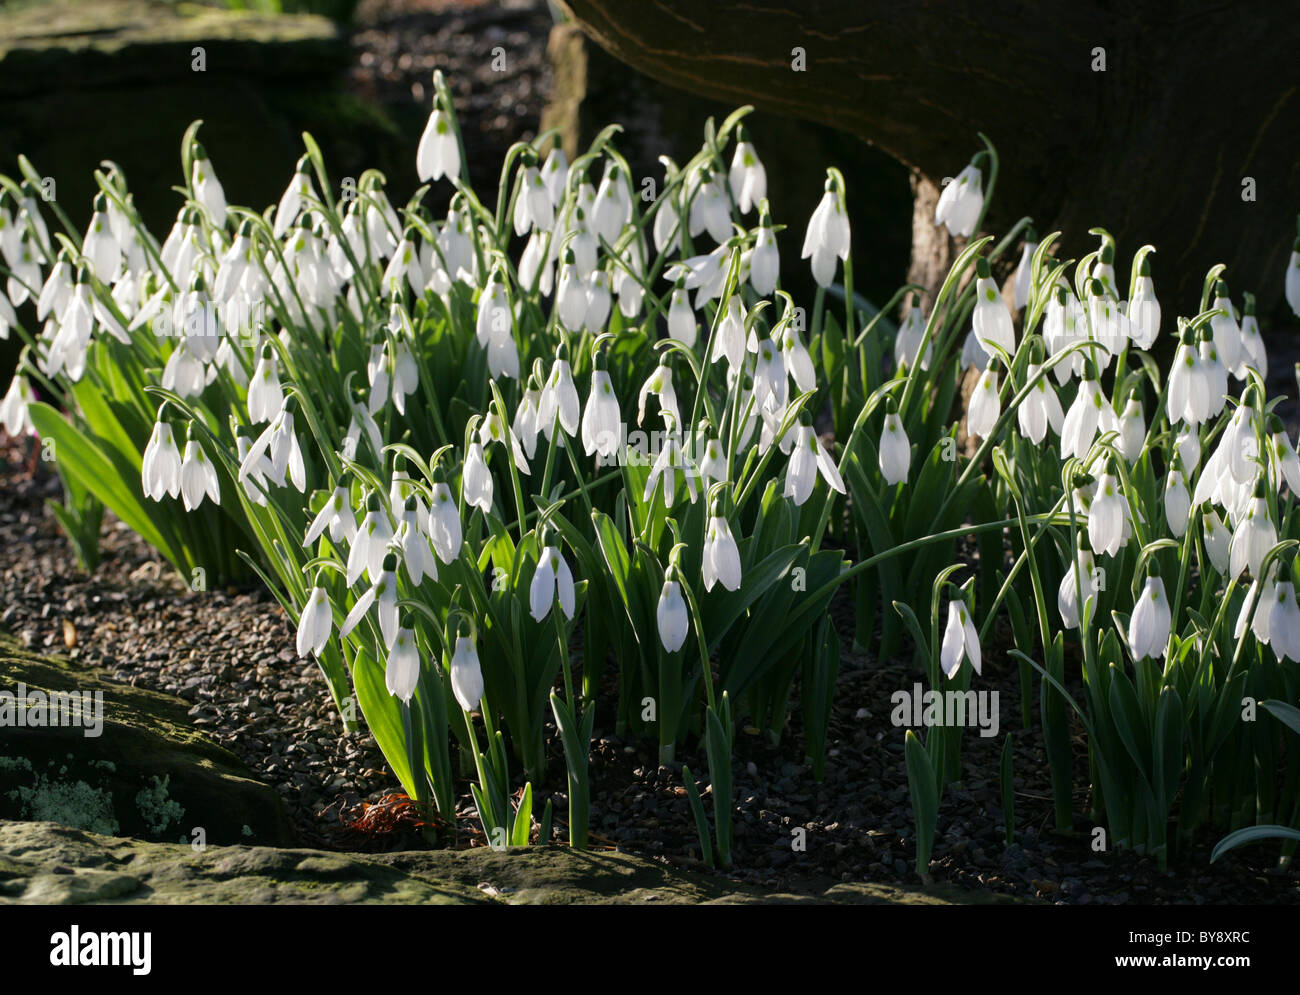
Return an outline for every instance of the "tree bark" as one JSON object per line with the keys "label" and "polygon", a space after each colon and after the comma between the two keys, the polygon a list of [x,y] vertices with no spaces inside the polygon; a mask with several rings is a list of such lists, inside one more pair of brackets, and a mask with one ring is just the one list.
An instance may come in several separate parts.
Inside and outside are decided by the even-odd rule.
{"label": "tree bark", "polygon": [[[1281,302],[1285,269],[1300,208],[1300,70],[1300,21],[1279,7],[1244,8],[1211,0],[1136,0],[1124,5],[1078,0],[1025,4],[1004,0],[967,4],[929,0],[646,0],[558,0],[591,37],[621,60],[661,81],[711,97],[829,124],[880,147],[916,171],[920,206],[982,146],[975,133],[985,132],[1000,151],[1000,172],[986,228],[999,233],[1028,213],[1041,233],[1062,229],[1061,257],[1078,257],[1099,244],[1087,229],[1104,226],[1119,240],[1117,268],[1123,282],[1133,251],[1148,241],[1159,249],[1152,262],[1157,291],[1169,312],[1194,314],[1206,270],[1223,261],[1234,297],[1252,290],[1264,312]],[[939,265],[940,252],[917,206],[913,275]],[[1255,200],[1244,198],[1246,180],[1253,180]]]}

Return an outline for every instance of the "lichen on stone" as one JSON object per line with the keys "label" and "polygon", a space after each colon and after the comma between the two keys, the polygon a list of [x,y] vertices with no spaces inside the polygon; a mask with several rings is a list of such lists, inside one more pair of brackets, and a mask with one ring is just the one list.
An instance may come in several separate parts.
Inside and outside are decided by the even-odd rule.
{"label": "lichen on stone", "polygon": [[35,821],[48,821],[107,835],[115,835],[120,826],[113,813],[112,794],[106,790],[97,789],[83,781],[55,781],[37,772],[33,786],[19,786],[15,794],[22,805],[23,817]]}
{"label": "lichen on stone", "polygon": [[184,817],[185,809],[177,801],[168,797],[169,774],[160,780],[155,774],[153,778],[153,787],[142,788],[135,796],[135,804],[151,833],[160,835],[174,822],[178,823]]}

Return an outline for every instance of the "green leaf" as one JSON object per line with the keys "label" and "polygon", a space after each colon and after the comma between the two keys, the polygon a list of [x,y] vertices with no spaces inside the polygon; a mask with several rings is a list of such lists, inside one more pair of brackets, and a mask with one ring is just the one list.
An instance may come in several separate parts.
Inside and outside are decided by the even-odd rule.
{"label": "green leaf", "polygon": [[1292,841],[1300,841],[1300,831],[1280,825],[1257,825],[1244,828],[1231,833],[1218,842],[1212,851],[1210,862],[1214,863],[1225,853],[1239,846],[1267,839],[1278,839]]}
{"label": "green leaf", "polygon": [[935,771],[925,747],[913,731],[907,730],[905,742],[905,760],[914,818],[916,838],[916,872],[926,880],[929,876],[929,861],[937,824],[939,800]]}
{"label": "green leaf", "polygon": [[1259,702],[1259,707],[1263,709],[1284,724],[1294,732],[1300,733],[1300,709],[1286,702],[1271,699]]}

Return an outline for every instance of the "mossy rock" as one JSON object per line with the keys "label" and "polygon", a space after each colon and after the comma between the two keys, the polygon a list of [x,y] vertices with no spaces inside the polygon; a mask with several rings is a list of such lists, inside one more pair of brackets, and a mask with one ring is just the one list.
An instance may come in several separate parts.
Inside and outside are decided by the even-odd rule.
{"label": "mossy rock", "polygon": [[[12,638],[0,635],[0,722],[6,723],[0,743],[0,817],[55,821],[101,832],[167,840],[190,839],[195,828],[202,828],[208,842],[233,843],[248,840],[276,844],[289,842],[292,834],[278,792],[255,779],[234,755],[207,739],[188,722],[188,703],[168,695],[106,680],[102,673],[58,658],[37,656],[22,649]],[[14,701],[22,684],[30,699],[49,701],[50,692],[78,692],[91,707],[89,724],[15,726]],[[96,695],[102,695],[102,729],[99,735],[86,736],[96,712]]]}
{"label": "mossy rock", "polygon": [[250,846],[209,846],[204,849],[106,836],[46,823],[0,822],[0,903],[209,904],[695,904],[817,903],[840,904],[937,904],[1005,902],[995,895],[912,891],[875,884],[837,885],[802,895],[765,893],[722,877],[672,867],[627,853],[579,852],[557,846],[494,850],[485,848],[368,855]]}

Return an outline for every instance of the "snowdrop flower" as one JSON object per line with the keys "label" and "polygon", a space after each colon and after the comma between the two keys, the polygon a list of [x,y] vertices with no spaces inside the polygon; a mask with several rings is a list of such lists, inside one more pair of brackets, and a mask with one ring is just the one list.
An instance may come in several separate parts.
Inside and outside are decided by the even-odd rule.
{"label": "snowdrop flower", "polygon": [[[1200,368],[1209,392],[1201,397],[1209,403],[1200,421],[1204,421],[1221,413],[1225,405],[1228,389],[1227,381],[1230,370],[1221,360],[1219,352],[1208,329],[1203,331],[1198,350]],[[1194,397],[1189,400],[1189,404],[1196,404],[1198,400]],[[1201,417],[1201,411],[1198,407],[1195,411],[1197,416]]]}
{"label": "snowdrop flower", "polygon": [[[380,282],[385,291],[394,290],[405,280],[415,294],[422,294],[430,281],[423,268],[418,251],[415,246],[415,233],[413,229],[407,228],[404,233],[385,269]],[[449,283],[438,292],[444,292],[451,287]]]}
{"label": "snowdrop flower", "polygon": [[1270,645],[1280,661],[1288,659],[1300,662],[1300,607],[1297,602],[1293,583],[1287,582],[1280,582],[1275,585],[1268,624]]}
{"label": "snowdrop flower", "polygon": [[764,406],[783,409],[786,405],[788,397],[787,375],[782,356],[774,341],[769,338],[757,343],[757,354],[753,371],[753,386],[752,395],[756,403]]}
{"label": "snowdrop flower", "polygon": [[891,486],[907,480],[910,465],[911,455],[910,444],[892,398],[887,401],[887,412],[885,416],[878,452],[879,467],[886,483]]}
{"label": "snowdrop flower", "polygon": [[[44,321],[50,314],[61,315],[73,293],[72,268],[65,249],[59,256],[42,287],[37,300],[37,320]],[[2,306],[12,313],[12,307],[5,296]],[[8,338],[7,329],[3,337]]]}
{"label": "snowdrop flower", "polygon": [[534,620],[539,622],[545,619],[557,599],[566,618],[572,620],[575,613],[575,594],[572,574],[557,545],[547,544],[540,555],[530,586],[530,613]]}
{"label": "snowdrop flower", "polygon": [[1065,629],[1073,629],[1079,627],[1080,583],[1085,596],[1082,600],[1085,604],[1097,593],[1094,581],[1095,562],[1092,551],[1087,546],[1087,532],[1080,535],[1080,547],[1076,556],[1077,574],[1074,568],[1067,569],[1058,588],[1058,611]]}
{"label": "snowdrop flower", "polygon": [[1243,313],[1239,326],[1241,347],[1239,366],[1240,374],[1244,379],[1245,369],[1253,369],[1263,378],[1267,378],[1268,366],[1267,353],[1259,329],[1258,319],[1255,314],[1255,303],[1253,295],[1245,293]]}
{"label": "snowdrop flower", "polygon": [[935,225],[945,225],[951,236],[968,238],[973,234],[983,207],[982,175],[980,169],[987,154],[982,152],[976,154],[968,165],[949,183],[944,187],[936,206]]}
{"label": "snowdrop flower", "polygon": [[363,431],[375,457],[382,460],[383,442],[379,428],[366,405],[354,402],[352,415],[343,445],[343,453],[349,460],[356,460]]}
{"label": "snowdrop flower", "polygon": [[538,409],[538,428],[549,442],[553,442],[552,433],[557,420],[564,435],[572,437],[579,432],[580,403],[567,355],[567,350],[562,343],[557,349],[551,372],[541,392]]}
{"label": "snowdrop flower", "polygon": [[479,426],[478,437],[485,454],[493,443],[506,447],[508,438],[510,459],[512,458],[516,468],[523,474],[530,475],[531,471],[523,447],[513,430],[504,426],[496,411],[490,407]]}
{"label": "snowdrop flower", "polygon": [[1204,545],[1208,557],[1215,570],[1225,575],[1229,570],[1231,562],[1231,533],[1212,506],[1206,504],[1202,510],[1202,522]]}
{"label": "snowdrop flower", "polygon": [[774,291],[778,283],[780,266],[779,252],[769,216],[765,210],[761,216],[760,223],[752,252],[749,257],[749,278],[751,286],[759,296],[766,297]]}
{"label": "snowdrop flower", "polygon": [[390,694],[400,699],[404,704],[408,704],[413,696],[420,677],[420,660],[413,629],[406,626],[399,626],[388,654],[385,673],[385,686]]}
{"label": "snowdrop flower", "polygon": [[981,673],[981,653],[977,632],[973,624],[968,606],[962,598],[956,598],[949,602],[948,618],[941,644],[941,667],[948,678],[953,679],[959,671],[962,660],[968,658],[977,674]]}
{"label": "snowdrop flower", "polygon": [[728,300],[722,319],[718,323],[711,358],[712,363],[725,357],[731,370],[736,370],[743,364],[746,348],[745,315],[739,294],[733,293]]}
{"label": "snowdrop flower", "polygon": [[1293,313],[1300,317],[1300,237],[1293,244],[1293,248],[1288,261],[1285,277],[1285,297]]}
{"label": "snowdrop flower", "polygon": [[1273,480],[1284,479],[1293,496],[1300,496],[1300,459],[1285,430],[1280,418],[1274,415],[1270,417],[1271,444],[1269,450]]}
{"label": "snowdrop flower", "polygon": [[675,653],[679,651],[686,641],[689,627],[689,618],[688,609],[680,590],[680,585],[676,579],[676,568],[671,565],[665,575],[665,580],[657,606],[656,617],[660,641],[666,652]]}
{"label": "snowdrop flower", "polygon": [[1026,232],[1021,256],[1015,273],[1014,284],[1014,308],[1018,311],[1024,309],[1027,305],[1032,279],[1032,260],[1039,243],[1035,232],[1031,227]]}
{"label": "snowdrop flower", "polygon": [[601,183],[596,193],[592,214],[592,227],[595,233],[611,246],[615,244],[624,228],[632,220],[632,203],[626,179],[622,177],[618,163],[608,160]]}
{"label": "snowdrop flower", "polygon": [[1108,291],[1100,279],[1092,278],[1088,300],[1088,319],[1091,338],[1102,346],[1095,354],[1099,367],[1103,369],[1109,365],[1111,358],[1119,353],[1125,346],[1127,339],[1124,320],[1118,305],[1112,293]]}
{"label": "snowdrop flower", "polygon": [[377,615],[385,648],[391,649],[397,637],[399,616],[396,570],[397,562],[396,556],[381,549],[380,569],[371,575],[374,579],[372,586],[357,600],[340,629],[340,637],[345,638],[361,621],[372,606],[377,606]]}
{"label": "snowdrop flower", "polygon": [[350,543],[355,539],[357,528],[354,514],[350,504],[350,497],[348,487],[340,485],[333,492],[313,519],[304,538],[304,548],[309,548],[329,528],[331,541],[337,544],[345,540]]}
{"label": "snowdrop flower", "polygon": [[1270,641],[1269,624],[1275,586],[1276,566],[1270,568],[1268,578],[1255,578],[1249,586],[1234,626],[1233,639],[1240,639],[1249,625],[1260,645],[1268,645]]}
{"label": "snowdrop flower", "polygon": [[745,128],[742,124],[737,130],[737,142],[728,177],[731,192],[741,214],[748,214],[752,208],[766,198],[767,182],[765,169],[749,139]]}
{"label": "snowdrop flower", "polygon": [[1027,366],[1026,375],[1028,382],[1035,383],[1017,411],[1018,421],[1022,433],[1035,445],[1041,445],[1049,428],[1059,436],[1063,430],[1064,414],[1054,388],[1046,376],[1038,377],[1043,367],[1032,362]]}
{"label": "snowdrop flower", "polygon": [[82,244],[82,255],[89,260],[92,271],[104,284],[111,284],[116,280],[121,262],[121,249],[111,230],[107,213],[107,199],[105,194],[101,193],[96,196],[94,203],[94,211]]}
{"label": "snowdrop flower", "polygon": [[194,397],[201,393],[207,382],[207,370],[202,360],[193,353],[188,345],[188,340],[182,338],[165,363],[160,385],[165,389],[173,391],[183,398]]}
{"label": "snowdrop flower", "polygon": [[216,505],[220,505],[220,488],[215,468],[207,458],[199,443],[190,436],[187,440],[181,463],[181,488],[184,504],[188,512],[198,507],[206,496]]}
{"label": "snowdrop flower", "polygon": [[[625,318],[634,319],[640,314],[645,294],[645,265],[646,249],[643,235],[638,232],[617,255],[620,262],[614,269],[611,286],[617,298],[620,311]],[[604,318],[593,322],[593,315],[599,311],[599,302],[595,295],[598,291],[594,287],[589,292],[589,304],[586,319],[589,324],[604,327]]]}
{"label": "snowdrop flower", "polygon": [[679,441],[679,434],[673,427],[675,423],[671,418],[665,418],[669,428],[664,434],[662,445],[648,476],[643,493],[643,501],[649,502],[658,484],[662,481],[665,506],[671,507],[675,500],[677,472],[681,472],[692,504],[697,498],[696,479],[700,472],[685,455]]}
{"label": "snowdrop flower", "polygon": [[264,422],[269,422],[278,416],[284,405],[284,395],[278,373],[278,362],[269,345],[264,345],[248,386],[247,401],[250,422],[255,425]]}
{"label": "snowdrop flower", "polygon": [[436,561],[422,527],[418,499],[413,495],[406,499],[399,525],[394,538],[402,552],[402,562],[412,583],[418,586],[427,575],[436,581],[438,576]]}
{"label": "snowdrop flower", "polygon": [[783,365],[799,392],[806,392],[817,388],[816,374],[810,354],[803,342],[795,322],[792,320],[783,322],[778,338],[783,358]]}
{"label": "snowdrop flower", "polygon": [[1002,349],[1008,358],[1015,355],[1016,347],[1011,314],[991,277],[991,271],[987,259],[981,257],[977,262],[976,302],[972,316],[972,323],[975,337],[990,356],[997,355],[995,347]]}
{"label": "snowdrop flower", "polygon": [[393,530],[388,517],[381,507],[379,495],[372,493],[367,500],[367,512],[351,543],[346,569],[346,582],[350,588],[364,573],[373,581],[377,580],[382,570],[389,543],[393,538]]}
{"label": "snowdrop flower", "polygon": [[[1057,357],[1072,345],[1085,337],[1080,330],[1086,320],[1081,306],[1066,287],[1058,284],[1048,302],[1044,312],[1044,338],[1050,357]],[[1077,350],[1067,358],[1058,361],[1053,368],[1058,384],[1062,386],[1085,369],[1085,357]]]}
{"label": "snowdrop flower", "polygon": [[479,660],[472,631],[469,635],[463,633],[458,636],[450,664],[450,673],[453,692],[462,709],[468,712],[478,707],[484,693],[484,684]]}
{"label": "snowdrop flower", "polygon": [[1114,264],[1114,244],[1108,235],[1102,234],[1103,243],[1095,259],[1092,271],[1089,275],[1089,285],[1095,280],[1101,287],[1094,290],[1096,296],[1108,295],[1113,298],[1118,297]]}
{"label": "snowdrop flower", "polygon": [[1127,462],[1131,465],[1137,462],[1142,453],[1146,435],[1146,427],[1142,407],[1135,393],[1131,393],[1118,422],[1119,437],[1116,441],[1116,447]]}
{"label": "snowdrop flower", "polygon": [[537,290],[545,297],[549,297],[554,287],[554,266],[544,246],[547,236],[535,230],[530,236],[521,255],[517,268],[520,286],[526,291]]}
{"label": "snowdrop flower", "polygon": [[264,453],[268,453],[273,479],[283,487],[287,474],[294,487],[301,493],[305,491],[306,483],[305,467],[300,447],[294,429],[294,416],[286,405],[254,443],[240,468],[239,474],[242,479],[247,473],[249,461]]}
{"label": "snowdrop flower", "polygon": [[787,468],[783,495],[793,499],[796,506],[802,506],[812,494],[818,472],[823,477],[830,488],[842,494],[846,493],[844,483],[836,465],[821,443],[810,425],[799,425],[795,427],[796,439]]}
{"label": "snowdrop flower", "polygon": [[21,306],[31,294],[32,289],[41,284],[41,271],[39,255],[29,239],[19,243],[13,251],[12,256],[6,258],[11,272],[6,284],[7,296],[14,307]]}
{"label": "snowdrop flower", "polygon": [[1155,296],[1149,259],[1144,257],[1140,266],[1139,275],[1134,284],[1134,289],[1128,308],[1128,316],[1133,343],[1138,349],[1149,350],[1157,337],[1161,320],[1161,311],[1159,303]]}
{"label": "snowdrop flower", "polygon": [[1153,562],[1143,590],[1139,596],[1130,620],[1128,639],[1135,661],[1148,657],[1165,658],[1171,625],[1171,614],[1165,589],[1156,567]]}
{"label": "snowdrop flower", "polygon": [[[308,156],[304,155],[297,162],[294,175],[278,203],[273,225],[274,238],[283,239],[298,220],[308,199],[317,199],[310,174],[310,161]],[[184,272],[188,267],[169,266],[172,272]],[[164,254],[163,259],[165,264],[168,260]]]}
{"label": "snowdrop flower", "polygon": [[586,408],[582,417],[581,434],[584,449],[587,455],[597,454],[602,464],[613,460],[619,450],[621,417],[618,403],[606,365],[603,353],[597,353]]}
{"label": "snowdrop flower", "polygon": [[732,225],[729,201],[720,181],[706,165],[699,168],[695,193],[690,205],[688,230],[693,239],[707,230],[711,238],[720,245],[728,240],[732,233]]}
{"label": "snowdrop flower", "polygon": [[726,264],[731,251],[725,243],[707,254],[694,256],[671,264],[665,274],[667,278],[675,281],[683,277],[686,290],[697,290],[694,305],[697,310],[709,301],[720,297],[727,278]]}
{"label": "snowdrop flower", "polygon": [[534,378],[530,376],[527,387],[516,410],[512,428],[529,460],[536,455],[536,443],[539,432],[539,410],[541,393]]}
{"label": "snowdrop flower", "polygon": [[319,658],[333,631],[333,613],[331,604],[323,587],[314,585],[301,612],[296,635],[296,647],[299,657],[306,658],[309,653]]}
{"label": "snowdrop flower", "polygon": [[718,581],[728,591],[737,591],[741,583],[741,564],[738,546],[727,520],[718,513],[720,509],[715,506],[713,515],[709,519],[703,553],[703,580],[707,591],[711,591]]}
{"label": "snowdrop flower", "polygon": [[548,233],[554,225],[554,207],[551,196],[536,166],[528,165],[521,168],[520,189],[516,197],[513,218],[516,235],[522,236],[534,228]]}
{"label": "snowdrop flower", "polygon": [[174,438],[172,425],[159,420],[155,425],[150,439],[142,456],[142,490],[145,496],[160,502],[165,494],[175,498],[180,495],[182,459]]}
{"label": "snowdrop flower", "polygon": [[574,330],[580,330],[586,322],[586,315],[589,299],[587,288],[577,267],[572,248],[565,250],[565,256],[559,271],[558,287],[556,301],[559,311],[560,321],[565,327]]}
{"label": "snowdrop flower", "polygon": [[925,350],[919,361],[921,370],[928,370],[933,352],[933,342],[926,342],[926,321],[923,310],[914,300],[899,326],[895,339],[894,354],[896,368],[913,368],[924,341]]}
{"label": "snowdrop flower", "polygon": [[704,456],[700,464],[700,470],[705,479],[721,482],[725,482],[728,477],[726,459],[720,442],[715,438],[710,437],[706,441],[704,449]]}
{"label": "snowdrop flower", "polygon": [[493,480],[485,460],[481,444],[473,441],[467,449],[462,476],[462,492],[466,505],[478,507],[486,516],[491,510],[493,495]]}
{"label": "snowdrop flower", "polygon": [[459,178],[461,171],[461,157],[459,147],[449,114],[438,106],[435,100],[435,106],[427,122],[417,148],[416,162],[418,178],[422,182],[435,181],[445,176],[451,179]]}
{"label": "snowdrop flower", "polygon": [[1215,348],[1226,372],[1239,379],[1244,375],[1244,369],[1241,365],[1242,355],[1242,335],[1236,320],[1234,310],[1228,296],[1228,291],[1225,281],[1219,280],[1216,284],[1215,297],[1210,305],[1212,309],[1222,310],[1224,314],[1218,315],[1210,319],[1210,327],[1212,331]]}
{"label": "snowdrop flower", "polygon": [[1123,543],[1125,528],[1128,518],[1128,506],[1115,476],[1104,472],[1098,480],[1097,491],[1088,510],[1088,532],[1090,544],[1095,551],[1113,556],[1118,553]]}
{"label": "snowdrop flower", "polygon": [[665,417],[671,416],[673,423],[680,424],[681,418],[672,379],[671,367],[667,363],[667,353],[661,356],[660,364],[642,385],[638,400],[638,425],[643,424],[647,400],[652,395],[656,396],[659,402],[661,414]]}
{"label": "snowdrop flower", "polygon": [[567,158],[562,148],[557,145],[552,147],[541,170],[542,178],[553,205],[558,206],[563,200],[569,169]]}
{"label": "snowdrop flower", "polygon": [[840,260],[847,260],[851,241],[850,227],[842,196],[834,180],[828,179],[823,196],[809,221],[801,253],[801,258],[811,258],[812,271],[819,286],[828,287],[835,276],[837,256]]}
{"label": "snowdrop flower", "polygon": [[[266,507],[268,503],[267,491],[272,468],[264,453],[259,455],[255,454],[252,459],[247,474],[241,474],[239,482],[249,500],[260,507]],[[244,459],[248,457],[253,446],[244,434],[236,434],[236,450],[242,466]]]}
{"label": "snowdrop flower", "polygon": [[434,467],[433,480],[427,527],[427,532],[437,555],[444,564],[450,564],[458,558],[463,541],[462,526],[458,507],[448,486],[443,478],[441,467]]}
{"label": "snowdrop flower", "polygon": [[[1090,366],[1081,384],[1075,400],[1065,416],[1061,435],[1062,443],[1061,454],[1063,458],[1076,457],[1085,458],[1092,447],[1103,410],[1107,404]],[[1094,548],[1102,548],[1094,543]]]}
{"label": "snowdrop flower", "polygon": [[983,439],[990,437],[1001,413],[1000,398],[995,362],[991,361],[989,365],[982,374],[974,390],[968,407],[967,420],[967,430],[969,435]]}
{"label": "snowdrop flower", "polygon": [[1179,431],[1174,444],[1175,451],[1185,467],[1190,471],[1200,466],[1201,452],[1201,445],[1198,432],[1190,430],[1185,424]]}
{"label": "snowdrop flower", "polygon": [[203,146],[197,142],[193,144],[192,184],[196,200],[202,205],[217,228],[225,228],[227,213],[227,204],[222,185],[216,175]]}
{"label": "snowdrop flower", "polygon": [[1193,427],[1201,424],[1208,418],[1210,405],[1210,380],[1202,366],[1197,350],[1193,347],[1189,333],[1183,336],[1174,357],[1169,375],[1166,408],[1171,421],[1182,421]]}
{"label": "snowdrop flower", "polygon": [[1245,515],[1237,525],[1231,539],[1230,551],[1229,577],[1239,577],[1244,570],[1249,569],[1252,576],[1258,577],[1265,556],[1277,542],[1276,530],[1269,518],[1267,504],[1264,497],[1264,486],[1262,478],[1256,486],[1255,495],[1248,507]]}
{"label": "snowdrop flower", "polygon": [[1186,531],[1190,514],[1191,502],[1185,479],[1176,459],[1167,474],[1164,492],[1164,507],[1171,534],[1176,538],[1182,538]]}
{"label": "snowdrop flower", "polygon": [[668,313],[668,327],[669,337],[684,344],[689,348],[694,348],[698,335],[698,327],[694,312],[690,305],[688,292],[683,288],[683,281],[679,279],[672,295]]}
{"label": "snowdrop flower", "polygon": [[612,300],[608,273],[601,268],[592,273],[585,287],[587,301],[582,322],[582,329],[598,334],[604,326],[610,313]]}
{"label": "snowdrop flower", "polygon": [[513,324],[509,301],[502,281],[498,273],[494,270],[479,298],[476,323],[476,338],[480,346],[487,350],[490,376],[497,379],[503,376],[517,379],[520,371],[518,351],[513,336]]}
{"label": "snowdrop flower", "polygon": [[28,405],[35,400],[27,379],[18,373],[13,378],[6,394],[0,405],[0,422],[10,436],[15,438],[24,433],[34,431],[28,412]]}

